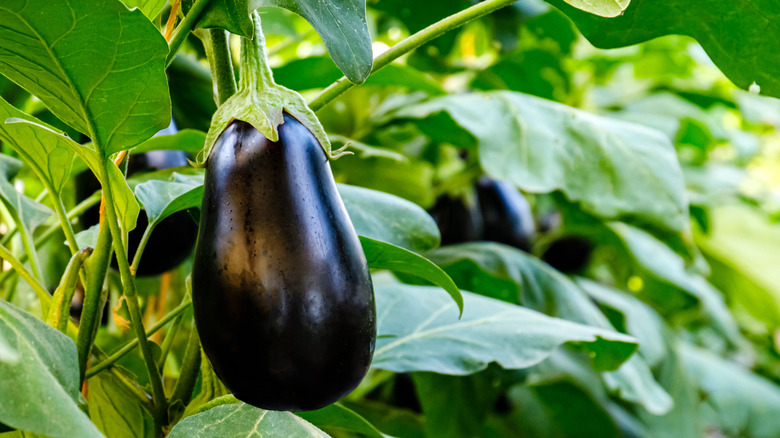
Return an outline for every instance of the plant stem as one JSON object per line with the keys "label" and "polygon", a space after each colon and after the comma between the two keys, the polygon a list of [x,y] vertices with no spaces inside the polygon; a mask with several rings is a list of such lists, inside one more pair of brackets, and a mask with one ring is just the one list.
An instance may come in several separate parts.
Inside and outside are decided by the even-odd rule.
{"label": "plant stem", "polygon": [[174,387],[171,397],[171,405],[180,402],[182,407],[186,406],[191,399],[194,386],[196,382],[200,367],[201,361],[201,347],[197,330],[194,325],[191,330],[182,364],[180,375]]}
{"label": "plant stem", "polygon": [[[94,194],[69,211],[66,216],[68,221],[82,214],[100,201],[100,194]],[[34,240],[34,244],[38,247],[48,241],[62,226],[58,223],[51,226],[47,229]],[[17,271],[12,270],[1,273],[0,275],[0,284],[1,284]],[[27,254],[23,254],[18,260],[23,263],[27,260]],[[16,229],[15,229],[7,234],[15,234]],[[0,243],[1,244],[6,245],[5,238]]]}
{"label": "plant stem", "polygon": [[152,388],[153,401],[155,409],[155,420],[158,425],[166,425],[167,409],[167,404],[160,374],[157,368],[144,330],[142,316],[136,290],[135,279],[132,273],[127,259],[126,250],[122,242],[122,237],[113,200],[113,192],[108,175],[108,160],[106,160],[100,170],[101,174],[101,180],[106,182],[103,192],[105,204],[105,218],[113,238],[114,252],[116,256],[131,321],[139,343]]}
{"label": "plant stem", "polygon": [[20,261],[16,259],[8,249],[4,246],[0,245],[0,258],[10,263],[14,270],[29,284],[39,297],[44,317],[48,313],[50,302],[50,297],[48,292],[41,284],[23,265]]}
{"label": "plant stem", "polygon": [[144,233],[135,253],[133,259],[131,267],[131,271],[134,276],[136,272],[146,245],[154,228],[154,224],[148,224],[144,231]]}
{"label": "plant stem", "polygon": [[40,269],[36,251],[34,243],[31,241],[33,240],[30,232],[23,227],[21,221],[17,222],[17,226],[21,231],[21,237],[23,246],[27,255],[28,260],[33,273],[37,279],[42,280],[42,275]]}
{"label": "plant stem", "polygon": [[99,229],[98,239],[93,254],[86,263],[86,284],[79,329],[76,343],[78,352],[80,371],[80,384],[84,381],[87,364],[97,331],[98,323],[102,313],[105,296],[103,292],[103,288],[112,252],[112,240],[109,228],[103,222]]}
{"label": "plant stem", "polygon": [[268,89],[276,86],[271,68],[268,64],[265,39],[262,29],[259,13],[256,10],[252,15],[255,26],[255,34],[253,39],[245,38],[241,38],[241,65],[238,89],[242,91],[247,90],[255,90],[261,94]]}
{"label": "plant stem", "polygon": [[[468,22],[481,17],[516,2],[518,0],[486,0],[441,20],[410,36],[392,47],[374,59],[372,74],[386,66],[403,55],[438,37],[447,32],[463,25]],[[317,111],[354,86],[345,76],[329,86],[315,99],[308,105],[313,111]]]}
{"label": "plant stem", "polygon": [[170,65],[183,42],[197,23],[210,0],[196,0],[184,18],[179,25],[169,44],[169,53],[166,59],[166,68]]}
{"label": "plant stem", "polygon": [[51,193],[50,199],[57,215],[61,226],[72,254],[78,253],[79,249],[72,227],[61,198],[57,195]]}
{"label": "plant stem", "polygon": [[208,32],[208,38],[204,38],[205,45],[213,81],[216,85],[217,94],[216,96],[217,104],[221,105],[237,91],[233,64],[229,44],[227,31],[220,29],[210,29]]}
{"label": "plant stem", "polygon": [[48,324],[64,333],[66,332],[70,309],[77,281],[81,267],[84,261],[92,252],[92,248],[85,248],[72,256],[61,279],[60,283],[53,296],[52,303],[47,320]]}
{"label": "plant stem", "polygon": [[171,326],[166,334],[161,346],[161,353],[159,358],[157,362],[157,365],[162,375],[164,372],[164,365],[166,360],[183,320],[182,316],[180,315],[172,322]]}
{"label": "plant stem", "polygon": [[[86,374],[86,377],[89,378],[112,366],[117,361],[123,357],[126,354],[134,349],[139,343],[138,338],[132,340],[118,350],[103,361],[89,369]],[[170,312],[156,323],[146,332],[146,336],[149,337],[163,327],[169,322],[180,315],[191,306],[191,302],[188,298],[176,308]]]}

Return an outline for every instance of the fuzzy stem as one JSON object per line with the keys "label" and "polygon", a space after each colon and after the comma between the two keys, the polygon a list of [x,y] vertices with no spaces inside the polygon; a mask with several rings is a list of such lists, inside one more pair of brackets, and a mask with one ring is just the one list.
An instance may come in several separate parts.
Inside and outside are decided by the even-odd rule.
{"label": "fuzzy stem", "polygon": [[[139,340],[135,338],[122,347],[114,353],[98,364],[90,368],[86,373],[86,377],[89,378],[108,368],[109,368],[126,354],[134,349],[139,344]],[[188,299],[184,301],[176,308],[170,312],[146,331],[146,336],[149,337],[167,324],[173,319],[179,316],[191,306],[191,301]]]}
{"label": "fuzzy stem", "polygon": [[[486,0],[441,20],[410,36],[389,49],[374,59],[372,74],[386,66],[403,55],[440,36],[449,31],[459,27],[468,22],[481,17],[516,2],[518,0]],[[309,106],[313,111],[317,111],[354,86],[346,77],[342,77],[324,90]]]}
{"label": "fuzzy stem", "polygon": [[210,0],[196,0],[185,17],[180,23],[169,44],[169,53],[166,59],[166,68],[171,64],[177,53],[181,45],[200,19],[203,12],[209,3]]}
{"label": "fuzzy stem", "polygon": [[43,314],[45,316],[48,312],[50,301],[50,297],[47,291],[41,284],[12,254],[5,246],[0,245],[0,258],[8,262],[17,273],[29,284],[39,297]]}
{"label": "fuzzy stem", "polygon": [[62,332],[66,332],[71,303],[75,292],[76,283],[79,277],[80,269],[84,261],[92,252],[92,248],[86,248],[72,255],[69,263],[54,294],[47,321],[51,326],[56,328]]}
{"label": "fuzzy stem", "polygon": [[203,38],[209,63],[213,81],[216,85],[216,96],[217,104],[220,105],[226,101],[229,97],[236,93],[237,88],[235,78],[232,59],[228,42],[228,33],[221,29],[209,29],[208,38]]}
{"label": "fuzzy stem", "polygon": [[171,399],[171,405],[180,401],[182,406],[186,406],[191,399],[194,386],[195,386],[201,363],[201,347],[198,333],[194,325],[191,330],[184,356],[182,363],[180,375],[174,387]]}
{"label": "fuzzy stem", "polygon": [[241,66],[240,70],[241,74],[239,81],[239,91],[255,90],[261,93],[265,90],[276,86],[271,69],[268,63],[266,49],[266,45],[259,14],[255,11],[251,16],[255,26],[255,32],[254,39],[241,38]]}
{"label": "fuzzy stem", "polygon": [[108,225],[113,238],[114,250],[116,256],[131,321],[140,346],[150,382],[152,387],[153,401],[155,409],[154,415],[156,424],[161,425],[167,424],[167,404],[160,374],[156,366],[149,343],[146,337],[134,278],[127,259],[126,250],[122,242],[122,236],[117,217],[113,197],[113,191],[108,176],[108,161],[100,168],[102,180],[107,182],[103,191],[105,203],[105,221]]}

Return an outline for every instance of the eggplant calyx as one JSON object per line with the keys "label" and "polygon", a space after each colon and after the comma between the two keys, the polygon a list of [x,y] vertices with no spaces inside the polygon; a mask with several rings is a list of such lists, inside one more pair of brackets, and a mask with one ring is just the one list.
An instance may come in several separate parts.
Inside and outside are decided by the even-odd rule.
{"label": "eggplant calyx", "polygon": [[255,26],[254,39],[242,38],[241,48],[240,78],[237,92],[221,105],[214,114],[206,139],[204,147],[197,157],[197,167],[203,167],[215,142],[230,123],[237,119],[250,124],[268,139],[275,142],[279,139],[277,127],[283,123],[283,113],[288,113],[306,127],[315,137],[329,159],[334,159],[344,154],[341,150],[333,152],[327,134],[312,110],[308,106],[304,98],[297,92],[276,84],[268,64],[264,36],[259,15],[256,11],[250,16]]}

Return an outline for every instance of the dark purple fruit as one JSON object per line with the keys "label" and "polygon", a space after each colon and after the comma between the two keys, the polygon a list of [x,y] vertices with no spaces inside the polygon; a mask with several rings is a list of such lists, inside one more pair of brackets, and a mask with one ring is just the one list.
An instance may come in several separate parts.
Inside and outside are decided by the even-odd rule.
{"label": "dark purple fruit", "polygon": [[589,262],[594,246],[590,240],[580,236],[570,235],[558,239],[552,242],[543,254],[542,259],[550,265],[560,271],[566,273],[577,273],[586,267]]}
{"label": "dark purple fruit", "polygon": [[[143,253],[142,260],[137,269],[137,276],[155,276],[171,270],[178,266],[192,253],[197,235],[197,226],[186,211],[180,211],[168,217],[156,226],[149,239]],[[160,150],[131,155],[129,158],[127,172],[128,177],[139,173],[189,165],[186,152],[173,150]],[[76,176],[76,195],[78,203],[100,189],[100,184],[91,172],[85,171]],[[138,217],[136,228],[128,234],[128,248],[129,260],[132,260],[148,223],[146,212],[141,210]],[[83,228],[89,228],[99,222],[99,207],[95,206],[84,213],[80,218]],[[170,127],[157,134],[175,134],[173,122]],[[112,267],[117,268],[116,260],[112,259]]]}
{"label": "dark purple fruit", "polygon": [[484,232],[481,213],[480,212],[478,206],[468,206],[464,199],[447,195],[443,195],[437,199],[435,205],[428,211],[437,224],[441,235],[441,245],[447,245],[480,240]]}
{"label": "dark purple fruit", "polygon": [[339,195],[325,154],[313,134],[293,117],[285,114],[283,124],[278,127],[279,141],[271,142],[249,124],[238,120],[231,123],[216,141],[208,159],[199,233],[193,268],[193,302],[196,324],[204,350],[219,377],[238,399],[264,409],[297,411],[318,409],[334,402],[353,390],[364,377],[371,363],[376,335],[375,303],[369,270],[358,238]]}
{"label": "dark purple fruit", "polygon": [[482,178],[475,184],[484,226],[484,240],[506,244],[520,249],[526,252],[530,252],[535,234],[535,222],[529,204],[523,195],[511,184],[507,182],[494,180],[487,178]]}

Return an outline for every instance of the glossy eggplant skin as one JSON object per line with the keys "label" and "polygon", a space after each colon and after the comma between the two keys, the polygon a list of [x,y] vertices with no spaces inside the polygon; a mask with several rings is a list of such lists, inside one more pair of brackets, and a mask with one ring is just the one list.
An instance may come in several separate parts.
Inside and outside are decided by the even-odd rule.
{"label": "glossy eggplant skin", "polygon": [[535,222],[529,204],[523,195],[510,183],[503,181],[499,181],[488,178],[481,178],[475,186],[484,225],[484,240],[506,244],[530,253],[535,234]]}
{"label": "glossy eggplant skin", "polygon": [[200,227],[193,268],[193,302],[196,324],[204,350],[219,377],[238,399],[264,409],[297,411],[318,409],[336,401],[354,389],[366,374],[372,359],[376,335],[376,311],[370,274],[360,243],[339,195],[325,154],[311,131],[285,113],[283,124],[278,127],[279,142],[271,142],[249,124],[241,121],[232,122],[216,142],[207,164]]}

